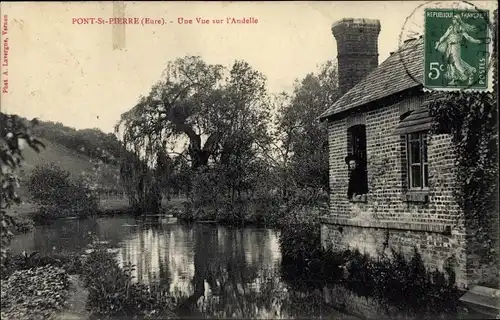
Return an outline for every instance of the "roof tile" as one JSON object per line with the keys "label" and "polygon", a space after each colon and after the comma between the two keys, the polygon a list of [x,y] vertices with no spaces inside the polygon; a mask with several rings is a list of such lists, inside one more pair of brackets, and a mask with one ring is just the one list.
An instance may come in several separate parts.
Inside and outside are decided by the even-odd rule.
{"label": "roof tile", "polygon": [[423,59],[424,47],[422,38],[407,40],[400,49],[392,54],[372,72],[352,88],[323,113],[319,118],[323,119],[369,103],[374,101],[408,89],[420,86],[423,81]]}

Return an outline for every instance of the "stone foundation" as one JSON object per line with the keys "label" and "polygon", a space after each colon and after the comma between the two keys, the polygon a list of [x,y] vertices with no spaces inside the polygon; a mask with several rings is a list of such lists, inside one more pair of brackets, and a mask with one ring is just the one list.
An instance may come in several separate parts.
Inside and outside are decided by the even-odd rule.
{"label": "stone foundation", "polygon": [[334,250],[358,249],[361,253],[366,253],[373,257],[377,257],[384,252],[390,254],[391,248],[404,253],[409,257],[413,255],[415,247],[420,254],[426,267],[431,271],[436,270],[443,272],[445,267],[449,266],[455,273],[458,288],[464,288],[468,287],[466,267],[465,239],[458,230],[444,225],[412,224],[412,231],[404,224],[386,223],[379,221],[374,222],[345,220],[346,221],[325,217],[322,222],[321,233],[322,248],[330,248]]}

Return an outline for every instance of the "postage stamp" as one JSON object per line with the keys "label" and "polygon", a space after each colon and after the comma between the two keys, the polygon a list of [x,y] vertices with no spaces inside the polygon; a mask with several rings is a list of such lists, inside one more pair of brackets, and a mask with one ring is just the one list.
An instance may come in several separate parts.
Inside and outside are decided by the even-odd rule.
{"label": "postage stamp", "polygon": [[489,10],[434,9],[426,8],[425,12],[424,33],[424,61],[425,65],[424,74],[424,86],[433,89],[456,90],[468,89],[483,90],[488,89],[488,63],[490,59]]}

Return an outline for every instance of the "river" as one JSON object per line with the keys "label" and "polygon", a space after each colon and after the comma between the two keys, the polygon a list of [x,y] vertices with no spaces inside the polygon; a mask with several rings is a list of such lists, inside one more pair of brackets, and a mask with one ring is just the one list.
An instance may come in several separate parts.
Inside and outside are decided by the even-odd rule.
{"label": "river", "polygon": [[[120,264],[132,263],[135,267],[133,274],[135,280],[147,284],[162,286],[176,302],[183,302],[176,312],[183,318],[245,318],[262,319],[319,318],[338,319],[426,319],[459,319],[464,317],[453,314],[430,315],[402,314],[398,311],[391,311],[371,299],[358,296],[338,285],[304,285],[292,276],[286,277],[282,270],[278,231],[254,227],[237,228],[207,223],[182,223],[171,217],[153,217],[139,218],[119,216],[84,220],[70,219],[58,220],[49,225],[37,226],[32,232],[16,236],[11,247],[14,253],[37,251],[41,254],[86,254],[94,242],[99,242],[115,253]],[[402,296],[401,304],[406,304]]]}
{"label": "river", "polygon": [[132,217],[112,217],[84,220],[59,220],[48,226],[37,226],[33,232],[17,236],[11,247],[14,252],[38,252],[42,254],[57,253],[84,253],[97,238],[111,250],[117,252],[117,258],[122,265],[129,262],[135,265],[134,277],[140,282],[165,286],[172,296],[181,301],[194,301],[190,306],[179,311],[183,317],[248,318],[271,318],[275,319],[304,318],[357,319],[334,308],[317,292],[300,291],[292,289],[293,283],[287,282],[282,278],[280,270],[281,257],[278,239],[280,233],[270,229],[251,227],[239,228],[200,223],[187,224],[176,221],[175,218],[153,217],[142,219],[136,219]]}

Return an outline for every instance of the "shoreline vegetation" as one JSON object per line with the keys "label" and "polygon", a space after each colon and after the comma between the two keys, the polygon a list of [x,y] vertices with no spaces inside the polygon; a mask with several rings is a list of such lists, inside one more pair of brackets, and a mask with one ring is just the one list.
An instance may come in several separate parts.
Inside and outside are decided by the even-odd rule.
{"label": "shoreline vegetation", "polygon": [[[335,301],[335,292],[342,292],[361,299],[367,299],[384,311],[399,314],[432,314],[429,319],[437,314],[456,313],[458,309],[458,299],[461,293],[454,285],[454,275],[425,269],[418,251],[408,258],[399,252],[393,251],[376,258],[370,257],[357,251],[335,252],[321,248],[320,230],[318,218],[323,212],[319,206],[300,206],[292,208],[277,210],[267,226],[281,231],[279,241],[282,254],[281,276],[297,291],[319,290]],[[132,265],[119,266],[113,255],[96,241],[92,253],[81,256],[74,255],[64,256],[14,255],[7,258],[2,275],[2,292],[14,292],[9,284],[21,278],[36,291],[51,290],[46,296],[49,302],[40,301],[30,306],[36,314],[65,314],[68,299],[76,293],[69,284],[69,277],[76,277],[86,291],[86,304],[87,316],[105,317],[123,315],[155,318],[161,315],[174,319],[176,307],[169,298],[165,288],[151,287],[134,282],[131,275]],[[180,210],[187,207],[184,200],[175,199],[174,204],[165,205],[165,213],[173,213],[181,222],[216,223],[240,227],[246,225],[262,225],[262,220],[256,220],[260,215],[247,215],[243,221],[226,220],[208,215],[186,216],[186,211]],[[49,269],[59,276],[59,283],[52,287],[40,287],[38,274],[43,274]],[[16,316],[26,306],[11,304],[5,315]],[[402,293],[411,297],[412,303],[401,304],[399,299]],[[336,306],[351,314],[355,312],[347,304]],[[103,283],[104,276],[107,280],[105,286],[96,286],[95,283]]]}
{"label": "shoreline vegetation", "polygon": [[[144,319],[153,318],[176,318],[174,311],[182,302],[171,298],[167,289],[157,286],[148,286],[134,281],[132,275],[134,266],[129,264],[119,266],[115,256],[96,240],[87,254],[57,255],[41,256],[37,254],[22,254],[11,256],[6,260],[2,276],[2,295],[7,294],[11,296],[5,302],[6,309],[2,308],[2,316],[10,318],[23,313],[28,302],[31,316],[41,314],[46,318],[72,312],[68,306],[73,296],[78,294],[87,299],[78,312],[82,318],[111,318],[115,316],[138,316]],[[309,294],[321,291],[331,303],[348,314],[356,314],[352,300],[350,305],[337,299],[347,295],[355,299],[365,300],[382,311],[394,315],[418,315],[422,319],[434,319],[437,315],[454,314],[459,311],[458,298],[461,293],[454,285],[453,275],[425,269],[418,251],[408,259],[399,252],[394,251],[376,258],[370,257],[357,251],[336,251],[319,249],[306,256],[291,256],[284,253],[280,271],[281,276],[291,289]],[[17,289],[16,283],[21,281],[36,298],[31,302],[21,299],[24,291]],[[400,296],[406,296],[408,303],[401,304]],[[76,280],[80,287],[74,285]]]}
{"label": "shoreline vegetation", "polygon": [[[384,310],[409,313],[456,312],[459,292],[454,286],[452,275],[426,270],[417,251],[409,260],[397,251],[377,258],[372,258],[355,251],[335,252],[321,248],[319,217],[324,213],[324,203],[317,202],[304,205],[304,201],[284,203],[262,202],[260,209],[268,210],[258,212],[254,203],[245,203],[230,207],[231,211],[192,210],[185,198],[164,199],[162,206],[164,214],[171,214],[185,223],[215,223],[239,227],[251,225],[281,230],[279,241],[283,259],[280,273],[285,280],[298,291],[320,290],[330,296],[336,292],[343,292],[358,297],[364,297]],[[2,271],[2,294],[7,293],[13,297],[7,301],[4,317],[15,317],[21,315],[26,306],[24,302],[17,303],[16,297],[23,293],[14,289],[13,283],[21,281],[28,287],[41,294],[29,307],[35,316],[41,313],[45,318],[49,315],[60,316],[70,312],[67,305],[72,296],[77,294],[76,290],[85,290],[86,301],[84,309],[88,312],[81,317],[96,317],[125,315],[155,318],[161,315],[174,319],[176,307],[169,298],[165,288],[150,287],[133,281],[131,274],[133,266],[127,265],[120,267],[112,254],[96,244],[92,253],[82,256],[40,256],[36,254],[13,255],[8,258]],[[100,216],[134,214],[123,199],[110,199],[99,201]],[[30,232],[30,219],[25,217],[27,207],[17,209],[21,232]],[[403,309],[398,302],[401,292],[412,296],[412,301],[425,301],[425,303],[405,304]],[[242,208],[254,208],[253,213],[248,210],[233,214]],[[342,305],[346,313],[355,312],[346,305]],[[104,283],[103,277],[107,278],[105,286],[96,286],[95,283]],[[48,286],[39,277],[45,277],[52,286]],[[74,285],[76,280],[82,285],[79,289]],[[229,215],[239,219],[226,219]],[[60,216],[55,219],[64,219],[68,216]],[[50,271],[51,276],[43,276]]]}

